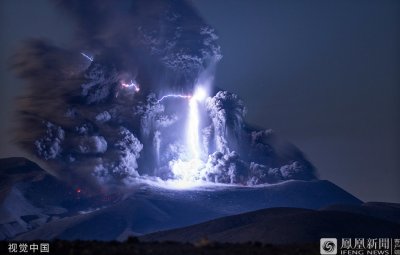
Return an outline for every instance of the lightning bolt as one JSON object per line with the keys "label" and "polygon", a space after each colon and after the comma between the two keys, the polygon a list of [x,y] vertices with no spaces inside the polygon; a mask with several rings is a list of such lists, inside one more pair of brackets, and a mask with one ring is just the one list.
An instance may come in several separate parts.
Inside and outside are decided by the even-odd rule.
{"label": "lightning bolt", "polygon": [[176,98],[180,99],[178,98],[185,99],[190,99],[191,97],[190,95],[174,94],[167,94],[169,95],[165,95],[160,98],[157,102],[159,103],[166,99],[171,98]]}
{"label": "lightning bolt", "polygon": [[91,57],[86,54],[82,52],[81,51],[81,55],[90,61],[93,62],[93,57]]}
{"label": "lightning bolt", "polygon": [[121,85],[126,88],[134,87],[135,91],[138,92],[140,91],[140,89],[138,85],[131,80],[130,83],[127,83],[121,82]]}

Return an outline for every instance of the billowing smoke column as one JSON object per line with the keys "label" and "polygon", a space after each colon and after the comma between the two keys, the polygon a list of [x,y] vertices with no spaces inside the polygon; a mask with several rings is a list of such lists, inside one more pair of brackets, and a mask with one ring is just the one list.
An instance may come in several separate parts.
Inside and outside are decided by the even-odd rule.
{"label": "billowing smoke column", "polygon": [[293,179],[309,180],[315,178],[313,167],[295,147],[279,140],[272,132],[253,128],[244,122],[246,110],[242,101],[234,94],[213,88],[212,83],[215,65],[222,58],[214,30],[201,19],[188,2],[180,0],[166,1],[159,0],[87,1],[69,0],[56,2],[77,22],[77,38],[70,48],[61,48],[42,40],[30,40],[15,55],[13,69],[29,83],[27,93],[18,100],[18,126],[15,136],[18,143],[50,172],[74,185],[83,185],[92,191],[126,187],[143,178],[154,178],[187,182],[208,182],[250,185],[278,182]]}

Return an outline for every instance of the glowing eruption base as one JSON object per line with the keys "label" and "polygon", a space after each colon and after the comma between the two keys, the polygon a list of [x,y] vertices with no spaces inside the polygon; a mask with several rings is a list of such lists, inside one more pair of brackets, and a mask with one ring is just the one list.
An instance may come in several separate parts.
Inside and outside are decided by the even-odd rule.
{"label": "glowing eruption base", "polygon": [[190,182],[196,182],[202,180],[202,177],[200,173],[202,168],[204,168],[204,162],[203,162],[199,159],[192,159],[188,161],[184,161],[180,159],[178,159],[178,160],[170,162],[170,167],[176,179],[183,181]]}
{"label": "glowing eruption base", "polygon": [[199,104],[204,101],[207,96],[205,89],[197,86],[192,97],[190,97],[189,104],[189,108],[187,128],[186,136],[187,134],[186,142],[188,150],[188,155],[184,158],[189,158],[189,160],[178,160],[170,162],[170,167],[176,179],[185,182],[197,182],[203,179],[201,175],[201,169],[204,168],[204,163],[201,159],[202,151],[200,141],[200,121]]}

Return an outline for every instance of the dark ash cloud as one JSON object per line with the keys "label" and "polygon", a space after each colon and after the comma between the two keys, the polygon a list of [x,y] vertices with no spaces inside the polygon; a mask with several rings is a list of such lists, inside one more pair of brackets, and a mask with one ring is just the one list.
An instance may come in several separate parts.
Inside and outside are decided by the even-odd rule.
{"label": "dark ash cloud", "polygon": [[[185,155],[185,131],[187,120],[187,101],[160,102],[157,98],[168,93],[192,93],[194,86],[206,72],[213,76],[212,69],[222,56],[215,31],[205,23],[186,1],[137,0],[111,1],[55,1],[65,11],[76,21],[76,41],[68,48],[62,48],[42,40],[30,40],[15,54],[13,67],[16,73],[27,81],[28,87],[26,95],[18,100],[18,126],[15,136],[18,144],[38,161],[46,165],[49,172],[71,183],[82,183],[92,190],[120,188],[139,177],[154,176],[166,179],[174,177],[169,163]],[[313,167],[295,147],[279,148],[273,135],[251,127],[244,122],[245,106],[237,95],[220,90],[203,104],[201,125],[205,167],[200,178],[208,181],[251,185],[263,183],[272,183],[292,179],[315,179]],[[82,56],[83,52],[94,59]]]}

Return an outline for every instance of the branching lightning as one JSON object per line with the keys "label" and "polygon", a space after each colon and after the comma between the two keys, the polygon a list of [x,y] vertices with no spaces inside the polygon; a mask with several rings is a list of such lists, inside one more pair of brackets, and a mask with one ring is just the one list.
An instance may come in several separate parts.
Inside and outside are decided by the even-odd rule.
{"label": "branching lightning", "polygon": [[139,92],[140,90],[140,86],[139,88],[138,84],[134,83],[131,79],[130,83],[121,82],[121,86],[126,87],[124,88],[129,88],[133,87],[136,92]]}
{"label": "branching lightning", "polygon": [[167,94],[169,95],[165,95],[160,98],[157,102],[159,103],[166,99],[171,98],[178,98],[187,99],[191,99],[192,96],[190,95],[173,94]]}
{"label": "branching lightning", "polygon": [[90,61],[93,62],[94,58],[93,60],[93,57],[91,57],[86,54],[82,52],[81,51],[81,55]]}

